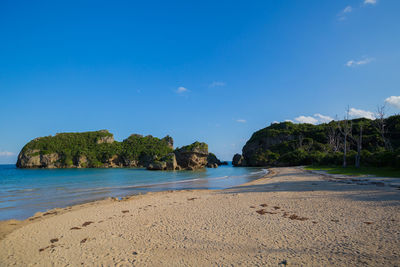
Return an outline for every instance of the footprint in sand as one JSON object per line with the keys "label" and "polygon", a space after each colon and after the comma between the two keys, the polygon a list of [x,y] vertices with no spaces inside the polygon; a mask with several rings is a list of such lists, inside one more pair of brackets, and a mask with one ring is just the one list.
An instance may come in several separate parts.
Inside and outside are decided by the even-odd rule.
{"label": "footprint in sand", "polygon": [[56,246],[55,245],[52,245],[39,249],[39,252],[42,252],[49,248],[55,248]]}
{"label": "footprint in sand", "polygon": [[259,209],[261,210],[256,210],[257,213],[261,215],[263,215],[267,213],[268,212],[263,209]]}
{"label": "footprint in sand", "polygon": [[85,227],[95,222],[91,221],[88,221],[84,223],[83,222],[82,226]]}
{"label": "footprint in sand", "polygon": [[304,221],[309,219],[305,217],[301,217],[295,214],[291,214],[293,215],[289,216],[289,219],[293,220],[297,220]]}

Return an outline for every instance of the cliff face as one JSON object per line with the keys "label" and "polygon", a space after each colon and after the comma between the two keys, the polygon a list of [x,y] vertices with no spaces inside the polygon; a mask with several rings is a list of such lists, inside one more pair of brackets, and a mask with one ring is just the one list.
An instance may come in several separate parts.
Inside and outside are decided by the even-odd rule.
{"label": "cliff face", "polygon": [[51,136],[37,138],[26,144],[19,154],[17,164],[17,168],[93,168],[144,167],[151,170],[176,170],[185,169],[190,170],[204,168],[207,164],[208,148],[207,144],[196,142],[188,146],[173,150],[173,139],[169,135],[161,139],[151,136],[145,136],[134,134],[121,142],[115,141],[112,134],[105,130],[100,131],[77,133],[62,133]]}
{"label": "cliff face", "polygon": [[[340,165],[343,159],[344,139],[340,131],[343,121],[333,121],[327,124],[314,125],[310,124],[296,124],[289,122],[275,123],[254,133],[246,143],[242,150],[242,155],[236,154],[232,161],[234,166],[289,166],[315,164]],[[355,157],[358,153],[357,152],[360,133],[362,130],[361,154],[361,164],[369,166],[385,166],[400,167],[400,115],[388,117],[384,120],[385,132],[383,137],[379,130],[379,120],[355,119],[350,121],[348,125],[352,125],[352,130],[347,140],[347,156],[349,164],[354,164]]]}

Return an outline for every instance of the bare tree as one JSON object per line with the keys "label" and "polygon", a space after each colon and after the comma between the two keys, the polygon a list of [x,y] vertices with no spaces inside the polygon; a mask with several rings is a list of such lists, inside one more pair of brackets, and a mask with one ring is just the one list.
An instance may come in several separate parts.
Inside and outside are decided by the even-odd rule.
{"label": "bare tree", "polygon": [[333,152],[337,152],[339,149],[340,144],[340,140],[338,132],[338,123],[335,121],[333,121],[328,124],[328,134],[327,132],[328,139],[328,143]]}
{"label": "bare tree", "polygon": [[349,105],[346,109],[346,114],[343,120],[338,123],[338,128],[341,133],[343,136],[343,166],[344,168],[347,167],[346,156],[347,158],[347,149],[348,143],[347,145],[347,140],[349,136],[352,132],[352,121],[349,120],[349,110],[350,112]]}
{"label": "bare tree", "polygon": [[298,137],[299,143],[299,148],[302,148],[303,146],[304,137],[301,133]]}
{"label": "bare tree", "polygon": [[376,122],[377,128],[379,132],[384,143],[385,149],[391,151],[392,149],[390,142],[386,137],[385,135],[387,130],[386,129],[385,117],[386,113],[386,104],[384,104],[377,107],[377,115]]}
{"label": "bare tree", "polygon": [[363,128],[364,126],[362,122],[360,122],[359,127],[359,132],[358,136],[352,137],[351,135],[351,137],[355,142],[357,146],[357,152],[355,160],[355,164],[356,168],[359,168],[360,166],[361,156],[362,142],[362,138]]}

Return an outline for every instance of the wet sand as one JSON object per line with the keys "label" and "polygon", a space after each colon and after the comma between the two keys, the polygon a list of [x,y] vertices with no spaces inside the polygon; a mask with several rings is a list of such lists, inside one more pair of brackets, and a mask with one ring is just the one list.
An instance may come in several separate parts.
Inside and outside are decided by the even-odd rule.
{"label": "wet sand", "polygon": [[355,179],[339,179],[320,174],[311,173],[298,168],[275,168],[267,177],[230,189],[216,191],[208,190],[163,192],[131,197],[121,201],[104,200],[38,214],[24,221],[8,221],[0,223],[0,266],[23,266],[27,265],[48,266],[132,266],[199,266],[222,265],[252,265],[275,266],[279,264],[317,266],[358,266],[362,265],[385,266],[400,266],[400,190],[396,187],[378,183],[361,183]]}

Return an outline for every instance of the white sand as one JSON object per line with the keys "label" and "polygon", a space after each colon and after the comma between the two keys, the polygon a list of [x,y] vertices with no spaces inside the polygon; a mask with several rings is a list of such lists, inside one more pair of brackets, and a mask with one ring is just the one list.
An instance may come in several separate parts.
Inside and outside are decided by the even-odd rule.
{"label": "white sand", "polygon": [[[358,266],[362,265],[385,266],[400,266],[400,192],[397,188],[385,186],[348,184],[333,181],[322,175],[308,173],[298,168],[275,168],[276,175],[232,189],[217,191],[187,191],[154,193],[131,198],[125,201],[101,201],[74,207],[69,210],[58,209],[56,215],[36,215],[39,219],[26,221],[0,241],[0,266],[132,266],[184,266],[241,265],[276,266],[286,259],[288,266]],[[6,224],[15,224],[15,222],[6,222],[0,225],[2,232],[7,232]],[[81,226],[86,222],[94,222],[86,226]],[[267,213],[259,214],[260,209]],[[74,226],[81,229],[71,230]],[[259,206],[267,203],[266,207]]]}

